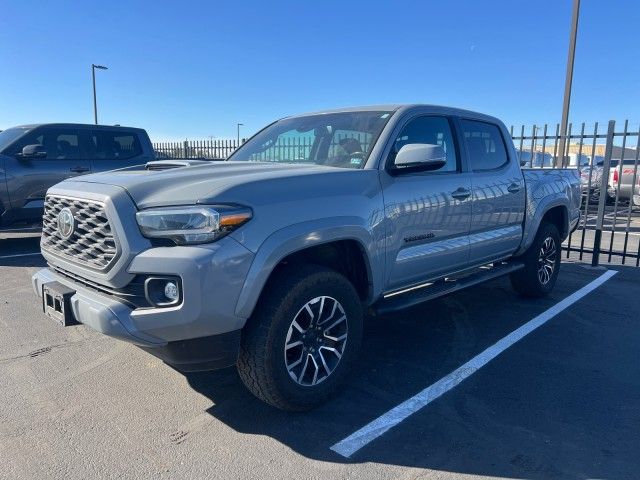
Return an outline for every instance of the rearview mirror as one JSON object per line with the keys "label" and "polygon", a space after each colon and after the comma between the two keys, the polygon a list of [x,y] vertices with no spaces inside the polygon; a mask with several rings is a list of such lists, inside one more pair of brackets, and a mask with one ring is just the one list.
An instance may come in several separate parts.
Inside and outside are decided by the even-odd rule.
{"label": "rearview mirror", "polygon": [[42,145],[37,144],[28,145],[23,147],[22,151],[20,155],[23,158],[45,158],[47,155],[46,151]]}
{"label": "rearview mirror", "polygon": [[394,172],[413,171],[432,171],[442,168],[446,163],[446,156],[442,146],[433,144],[408,144],[403,146],[397,154],[394,163]]}

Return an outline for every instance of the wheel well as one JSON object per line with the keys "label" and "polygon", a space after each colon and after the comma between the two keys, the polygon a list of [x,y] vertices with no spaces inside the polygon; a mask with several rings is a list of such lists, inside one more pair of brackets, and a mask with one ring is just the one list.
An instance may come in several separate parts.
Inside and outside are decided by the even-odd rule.
{"label": "wheel well", "polygon": [[341,240],[313,246],[293,253],[282,259],[271,274],[270,278],[283,267],[297,263],[316,264],[337,271],[346,277],[352,284],[358,293],[360,299],[364,301],[369,297],[371,288],[370,273],[363,248],[360,243],[354,240]]}
{"label": "wheel well", "polygon": [[567,215],[567,209],[562,206],[558,206],[550,209],[545,213],[541,222],[548,222],[553,224],[557,227],[560,234],[561,239],[564,240],[568,234],[567,230],[568,226]]}

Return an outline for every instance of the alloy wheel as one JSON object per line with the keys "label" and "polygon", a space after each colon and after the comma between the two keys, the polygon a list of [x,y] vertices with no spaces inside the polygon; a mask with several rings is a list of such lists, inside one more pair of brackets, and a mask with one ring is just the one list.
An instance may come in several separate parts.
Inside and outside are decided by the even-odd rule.
{"label": "alloy wheel", "polygon": [[320,296],[314,298],[305,304],[296,314],[289,327],[285,343],[284,352],[285,364],[290,377],[298,384],[302,386],[314,386],[326,380],[336,368],[340,362],[345,350],[348,334],[347,316],[343,307],[335,298],[328,296]]}
{"label": "alloy wheel", "polygon": [[538,261],[538,279],[542,285],[546,285],[551,279],[556,266],[557,254],[557,250],[555,240],[551,237],[547,237],[543,242],[540,251]]}

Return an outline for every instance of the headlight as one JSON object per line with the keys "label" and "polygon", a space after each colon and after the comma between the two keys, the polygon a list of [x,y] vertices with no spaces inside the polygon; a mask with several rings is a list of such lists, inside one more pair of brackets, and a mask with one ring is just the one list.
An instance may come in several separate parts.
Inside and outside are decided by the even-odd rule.
{"label": "headlight", "polygon": [[143,235],[148,238],[168,238],[178,245],[199,244],[214,241],[238,227],[250,219],[252,214],[249,208],[234,206],[187,206],[185,207],[157,208],[145,210],[136,213],[137,222]]}

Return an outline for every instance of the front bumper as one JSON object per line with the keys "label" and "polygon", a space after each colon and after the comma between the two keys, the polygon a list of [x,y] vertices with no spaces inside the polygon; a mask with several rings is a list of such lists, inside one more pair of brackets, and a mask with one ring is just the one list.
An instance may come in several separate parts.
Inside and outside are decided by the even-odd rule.
{"label": "front bumper", "polygon": [[117,297],[78,282],[49,268],[42,269],[32,276],[32,282],[36,294],[42,298],[42,286],[46,283],[56,281],[75,291],[70,300],[71,311],[75,320],[106,335],[135,344],[180,370],[189,371],[224,367],[234,364],[237,357],[240,338],[240,331],[247,319],[235,315],[236,304],[253,257],[252,253],[230,237],[226,237],[215,243],[204,246],[151,248],[135,256],[126,271],[133,275],[168,275],[179,276],[182,282],[183,300],[178,306],[159,308],[134,308]]}

